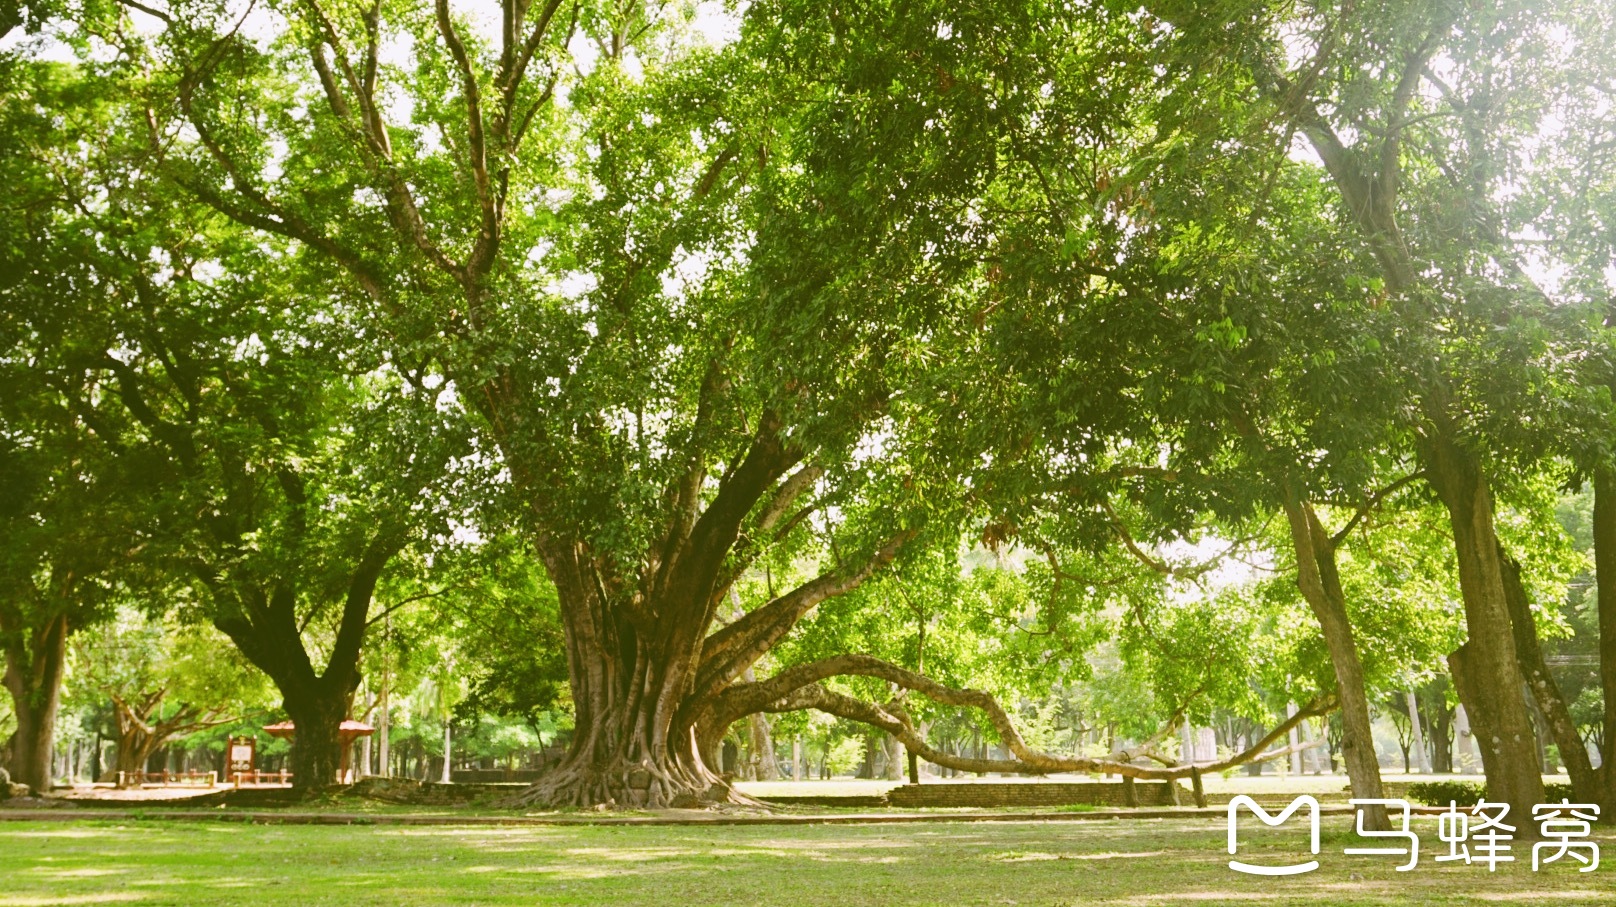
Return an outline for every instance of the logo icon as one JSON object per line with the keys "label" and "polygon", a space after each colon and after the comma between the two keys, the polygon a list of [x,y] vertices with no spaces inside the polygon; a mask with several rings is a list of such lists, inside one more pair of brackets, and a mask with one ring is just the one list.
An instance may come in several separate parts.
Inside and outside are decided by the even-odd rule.
{"label": "logo icon", "polygon": [[[1310,828],[1310,853],[1316,856],[1320,851],[1319,803],[1314,797],[1307,795],[1299,796],[1275,816],[1270,814],[1248,795],[1238,795],[1231,800],[1228,807],[1228,853],[1232,856],[1238,853],[1238,839],[1237,810],[1243,806],[1248,807],[1254,816],[1266,826],[1278,827],[1305,805],[1308,809]],[[1284,876],[1301,874],[1317,869],[1320,863],[1315,859],[1304,863],[1281,866],[1269,866],[1249,864],[1232,858],[1229,862],[1230,868],[1243,873],[1266,876]]]}

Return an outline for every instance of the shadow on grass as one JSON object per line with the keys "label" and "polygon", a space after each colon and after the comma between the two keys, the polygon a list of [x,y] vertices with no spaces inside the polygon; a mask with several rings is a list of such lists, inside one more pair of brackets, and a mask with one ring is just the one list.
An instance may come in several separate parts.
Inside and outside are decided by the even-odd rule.
{"label": "shadow on grass", "polygon": [[[1611,903],[1607,871],[1586,874],[1559,864],[1533,874],[1526,846],[1517,847],[1522,861],[1489,873],[1483,867],[1433,863],[1428,850],[1414,872],[1396,873],[1394,857],[1344,856],[1341,848],[1361,844],[1345,820],[1327,820],[1317,872],[1283,879],[1244,876],[1229,869],[1222,821],[1172,819],[1056,823],[830,826],[404,828],[400,827],[232,826],[153,821],[130,824],[19,824],[0,828],[0,907],[110,903],[313,907],[318,904],[639,905],[682,907],[711,904],[802,905],[1073,905],[1264,904],[1321,905]],[[1283,864],[1306,852],[1306,832],[1297,827],[1241,831],[1241,860]],[[1434,821],[1421,830],[1427,848],[1436,846]]]}

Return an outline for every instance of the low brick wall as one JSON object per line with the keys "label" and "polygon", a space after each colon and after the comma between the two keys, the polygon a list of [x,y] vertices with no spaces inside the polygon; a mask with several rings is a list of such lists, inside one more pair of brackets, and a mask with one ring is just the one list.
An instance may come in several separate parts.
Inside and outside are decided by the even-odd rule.
{"label": "low brick wall", "polygon": [[787,806],[812,806],[862,808],[882,808],[890,805],[887,797],[883,795],[853,795],[839,796],[784,795],[760,797],[756,798],[766,803]]}
{"label": "low brick wall", "polygon": [[[1119,782],[1058,782],[964,783],[944,782],[900,786],[888,791],[888,803],[896,808],[999,807],[1051,807],[1071,805],[1088,805],[1118,807],[1125,806],[1124,784]],[[1168,781],[1140,781],[1135,784],[1138,806],[1173,806]],[[1193,806],[1193,795],[1187,785],[1180,784],[1180,803]]]}

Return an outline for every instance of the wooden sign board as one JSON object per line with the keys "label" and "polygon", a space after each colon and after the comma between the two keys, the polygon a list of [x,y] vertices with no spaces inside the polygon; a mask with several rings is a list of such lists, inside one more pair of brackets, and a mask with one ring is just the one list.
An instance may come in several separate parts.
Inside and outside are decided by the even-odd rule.
{"label": "wooden sign board", "polygon": [[252,736],[230,737],[228,755],[228,770],[231,775],[239,773],[250,773],[255,770],[256,738]]}

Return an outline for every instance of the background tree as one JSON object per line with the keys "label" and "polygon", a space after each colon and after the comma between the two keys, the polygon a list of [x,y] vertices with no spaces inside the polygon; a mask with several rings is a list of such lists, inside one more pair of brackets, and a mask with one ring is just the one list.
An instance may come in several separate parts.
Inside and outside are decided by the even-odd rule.
{"label": "background tree", "polygon": [[147,544],[150,527],[140,492],[151,475],[150,462],[115,457],[96,441],[95,421],[75,404],[84,397],[108,393],[103,380],[73,365],[81,339],[72,328],[84,318],[99,318],[93,270],[86,261],[95,254],[95,238],[76,229],[72,194],[62,182],[62,171],[79,165],[86,142],[105,131],[108,86],[84,83],[63,67],[4,52],[0,57],[0,92],[6,98],[0,118],[0,139],[8,148],[0,173],[11,188],[0,207],[0,382],[7,388],[0,405],[0,569],[0,643],[5,653],[4,683],[11,697],[15,728],[4,747],[12,777],[42,791],[50,788],[52,745],[69,635],[107,614],[107,603],[125,582],[135,581],[134,560]]}
{"label": "background tree", "polygon": [[122,776],[143,772],[154,753],[171,742],[209,728],[235,723],[259,708],[268,697],[267,678],[231,648],[228,640],[206,625],[180,624],[164,614],[152,618],[126,606],[109,619],[76,636],[70,647],[75,698],[82,699],[88,691],[112,701],[118,752],[112,770]]}
{"label": "background tree", "polygon": [[[187,581],[197,592],[193,614],[210,620],[275,682],[300,733],[293,760],[298,786],[320,787],[336,776],[337,725],[347,716],[374,588],[399,550],[426,542],[445,515],[449,457],[469,450],[455,428],[453,397],[421,362],[360,345],[342,299],[312,277],[278,268],[286,260],[208,209],[165,195],[141,176],[143,143],[130,147],[99,118],[85,124],[80,141],[44,121],[17,146],[47,176],[53,202],[47,221],[20,222],[39,245],[72,253],[56,270],[36,260],[27,288],[40,302],[7,308],[18,316],[18,333],[50,359],[34,363],[35,380],[59,396],[50,426],[77,432],[86,448],[127,474],[154,514],[144,541],[112,520],[120,495],[104,487],[78,506],[96,506],[102,519],[81,521],[90,530],[119,532],[122,547],[142,546],[142,568]],[[49,110],[54,77],[70,87],[89,82],[109,92],[115,80],[42,64],[33,83],[19,86],[17,110]],[[112,109],[81,104],[73,109],[95,118]],[[66,528],[77,521],[53,517],[43,525]],[[93,572],[78,568],[62,575],[92,579]],[[67,506],[72,495],[52,495],[53,506]],[[278,262],[277,268],[249,266],[247,260]]]}

